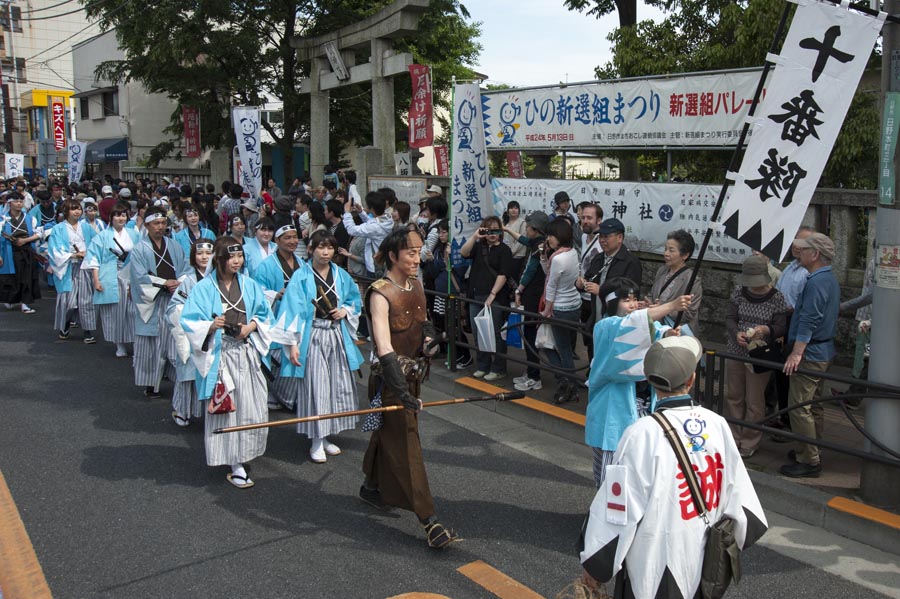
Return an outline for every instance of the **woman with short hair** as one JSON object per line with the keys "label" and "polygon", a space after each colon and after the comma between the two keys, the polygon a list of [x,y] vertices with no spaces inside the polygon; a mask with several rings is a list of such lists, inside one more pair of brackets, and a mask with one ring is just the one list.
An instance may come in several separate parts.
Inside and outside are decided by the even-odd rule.
{"label": "woman with short hair", "polygon": [[49,248],[50,260],[57,296],[54,324],[60,339],[68,339],[70,322],[77,311],[79,323],[84,332],[84,343],[91,344],[96,342],[94,335],[97,316],[93,301],[93,278],[89,270],[81,270],[82,261],[86,255],[88,246],[96,234],[88,224],[80,220],[83,212],[81,205],[76,200],[66,200],[61,203],[61,210],[64,220],[53,227],[50,238]]}
{"label": "woman with short hair", "polygon": [[[308,246],[309,260],[291,276],[278,311],[278,321],[292,328],[286,333],[294,335],[295,343],[283,347],[288,360],[282,362],[281,377],[294,379],[298,418],[358,410],[359,399],[352,373],[361,367],[363,359],[355,344],[356,328],[361,310],[361,300],[357,286],[347,272],[332,262],[338,245],[334,236],[328,231],[317,231],[310,237]],[[310,458],[314,463],[324,463],[328,456],[340,455],[341,449],[326,437],[356,427],[358,417],[345,417],[299,424],[297,431],[311,439]]]}
{"label": "woman with short hair", "polygon": [[[479,312],[478,303],[490,308],[495,301],[500,305],[509,306],[509,292],[506,282],[512,268],[512,256],[510,248],[502,242],[503,234],[502,223],[499,217],[491,216],[484,219],[481,224],[466,241],[460,249],[461,257],[473,259],[470,273],[468,295],[477,303],[468,307],[473,332],[478,330],[474,320]],[[506,377],[506,341],[499,335],[508,315],[500,309],[491,310],[496,349],[494,353],[478,351],[476,359],[476,371],[471,376],[491,381]]]}
{"label": "woman with short hair", "polygon": [[266,383],[261,366],[267,358],[272,313],[259,285],[241,272],[244,260],[243,247],[233,238],[223,237],[214,244],[214,270],[196,284],[185,303],[180,322],[190,344],[193,362],[197,369],[197,392],[201,401],[210,399],[218,386],[234,400],[233,412],[207,414],[205,420],[205,443],[208,466],[228,465],[232,468],[225,478],[234,486],[243,489],[254,485],[243,464],[265,453],[268,428],[223,434],[213,434],[217,428],[265,422],[269,418],[266,406]]}
{"label": "woman with short hair", "polygon": [[[663,256],[665,263],[658,269],[649,297],[650,304],[664,304],[686,293],[692,273],[687,263],[695,250],[695,242],[691,234],[684,230],[674,230],[667,235]],[[690,292],[693,297],[690,306],[684,313],[682,322],[688,325],[692,336],[699,336],[699,311],[702,300],[702,284],[698,276]],[[664,315],[660,322],[672,326],[678,315],[678,311]],[[688,334],[688,330],[682,329],[683,334]]]}
{"label": "woman with short hair", "polygon": [[98,306],[104,339],[116,345],[116,357],[127,357],[126,343],[134,342],[134,310],[129,291],[127,272],[121,272],[129,266],[130,253],[140,241],[140,235],[136,230],[127,228],[128,210],[123,204],[116,204],[110,212],[110,226],[92,240],[85,260],[81,268],[90,272],[93,285],[93,304]]}

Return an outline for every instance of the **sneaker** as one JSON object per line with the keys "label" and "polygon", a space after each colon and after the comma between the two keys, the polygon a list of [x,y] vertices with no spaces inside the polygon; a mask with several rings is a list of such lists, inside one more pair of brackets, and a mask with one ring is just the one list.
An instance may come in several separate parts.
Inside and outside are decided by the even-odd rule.
{"label": "sneaker", "polygon": [[525,381],[518,383],[514,385],[515,389],[521,391],[530,391],[532,390],[537,391],[542,389],[542,383],[540,380],[536,380],[526,377]]}
{"label": "sneaker", "polygon": [[472,375],[474,378],[479,379],[484,377],[488,374],[486,371],[478,370],[474,372],[473,371]]}
{"label": "sneaker", "polygon": [[512,382],[515,384],[523,384],[529,380],[530,380],[530,377],[526,374],[521,376],[512,378]]}
{"label": "sneaker", "polygon": [[94,336],[84,337],[83,343],[88,344],[94,344],[96,343],[96,339]]}
{"label": "sneaker", "polygon": [[498,380],[505,377],[507,373],[500,373],[490,372],[484,376],[484,381],[493,381]]}
{"label": "sneaker", "polygon": [[458,368],[467,368],[472,365],[474,361],[471,354],[463,359],[462,357],[457,360],[456,364]]}
{"label": "sneaker", "polygon": [[34,314],[35,310],[25,304],[21,304],[21,312],[24,314]]}
{"label": "sneaker", "polygon": [[747,449],[741,448],[739,451],[741,457],[745,459],[749,459],[755,455],[756,451],[755,449]]}

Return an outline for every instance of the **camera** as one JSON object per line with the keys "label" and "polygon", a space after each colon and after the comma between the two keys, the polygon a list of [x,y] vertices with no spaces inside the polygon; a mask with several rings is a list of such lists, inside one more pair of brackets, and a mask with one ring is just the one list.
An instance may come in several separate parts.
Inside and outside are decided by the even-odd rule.
{"label": "camera", "polygon": [[240,334],[241,330],[241,326],[234,324],[226,323],[223,327],[223,333],[228,336],[232,337],[236,337]]}
{"label": "camera", "polygon": [[499,229],[498,229],[479,228],[479,234],[482,235],[502,235],[503,231]]}

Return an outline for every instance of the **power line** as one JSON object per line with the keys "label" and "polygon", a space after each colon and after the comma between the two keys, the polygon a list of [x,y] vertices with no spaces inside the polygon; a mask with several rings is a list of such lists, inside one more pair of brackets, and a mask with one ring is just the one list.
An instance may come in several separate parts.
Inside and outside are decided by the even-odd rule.
{"label": "power line", "polygon": [[[99,19],[98,20],[90,23],[82,29],[57,43],[57,46],[70,40],[78,35],[83,33],[98,23]],[[25,59],[26,62],[31,61],[38,57],[50,51],[55,48],[49,47],[32,56]],[[127,0],[120,5],[109,12],[106,16],[108,17],[125,8],[128,4]],[[72,50],[69,51],[47,60],[52,60],[70,53]]]}
{"label": "power line", "polygon": [[26,10],[20,11],[24,14],[28,14],[52,9],[66,4],[70,4],[73,0],[63,0],[65,1],[49,6],[45,7]]}
{"label": "power line", "polygon": [[29,17],[18,19],[22,21],[35,21],[48,20],[66,16],[85,11],[85,13],[88,9],[109,0],[95,0],[95,1],[73,10],[67,12],[50,15],[34,17]]}

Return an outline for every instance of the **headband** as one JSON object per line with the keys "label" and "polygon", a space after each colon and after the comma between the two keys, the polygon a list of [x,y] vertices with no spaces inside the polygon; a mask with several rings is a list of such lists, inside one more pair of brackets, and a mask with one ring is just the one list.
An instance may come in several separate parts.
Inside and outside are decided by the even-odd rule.
{"label": "headband", "polygon": [[195,243],[196,250],[199,251],[203,250],[204,251],[213,251],[214,246],[213,243],[207,240],[200,240]]}
{"label": "headband", "polygon": [[244,220],[241,217],[236,215],[231,218],[230,224],[233,225],[239,222],[244,224]]}
{"label": "headband", "polygon": [[616,292],[612,292],[607,295],[604,300],[607,303],[611,302],[612,300],[617,299],[618,296],[617,296]]}
{"label": "headband", "polygon": [[226,249],[229,255],[233,254],[242,253],[243,253],[243,246],[239,244],[231,244],[233,245],[228,245]]}
{"label": "headband", "polygon": [[144,218],[144,224],[148,224],[160,219],[168,218],[164,215],[159,213],[154,213]]}
{"label": "headband", "polygon": [[188,208],[184,208],[183,212],[186,216],[189,213],[199,214],[199,211],[194,207],[186,207]]}
{"label": "headband", "polygon": [[296,228],[293,224],[290,224],[279,227],[275,233],[275,238],[278,238],[288,232],[292,231],[296,232]]}

